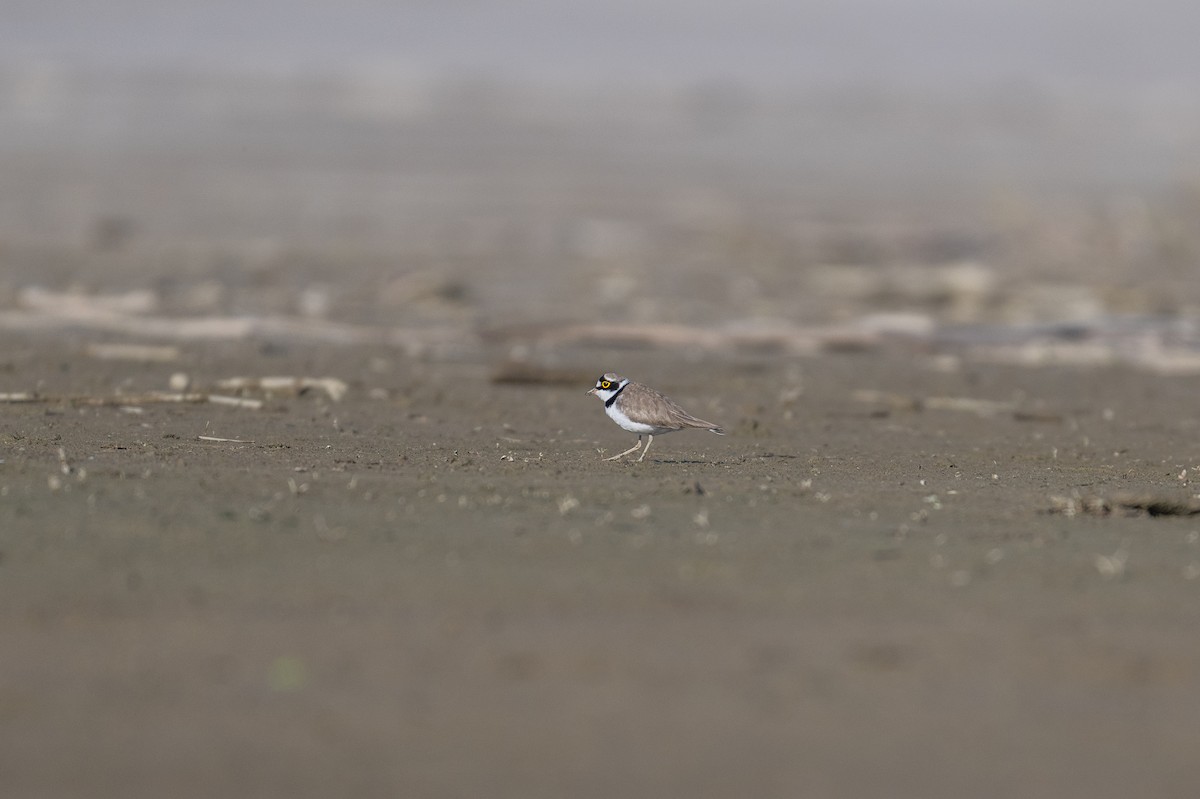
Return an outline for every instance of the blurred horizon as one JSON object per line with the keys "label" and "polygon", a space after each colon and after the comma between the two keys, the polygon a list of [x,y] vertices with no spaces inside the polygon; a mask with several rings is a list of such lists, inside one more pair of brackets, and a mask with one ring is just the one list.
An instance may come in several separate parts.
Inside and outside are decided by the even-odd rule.
{"label": "blurred horizon", "polygon": [[798,4],[784,0],[748,0],[742,3],[613,0],[604,3],[453,0],[393,3],[382,0],[215,0],[202,4],[148,0],[16,0],[8,3],[0,36],[0,65],[43,61],[78,67],[188,68],[239,71],[381,72],[409,76],[480,75],[517,82],[674,84],[717,80],[773,90],[881,83],[937,90],[996,84],[1026,84],[1079,91],[1187,91],[1200,79],[1200,54],[1194,46],[1194,32],[1200,28],[1200,7],[1186,0],[1096,4],[1069,0],[1026,0],[965,4],[951,0],[872,0],[850,4],[828,0]]}
{"label": "blurred horizon", "polygon": [[[883,308],[947,311],[946,290],[922,288],[911,268],[987,285],[988,301],[967,303],[977,318],[1051,318],[1120,312],[1189,313],[1200,306],[1200,54],[1191,41],[1200,24],[1200,6],[1178,0],[1093,5],[1066,0],[965,4],[942,0],[698,3],[674,0],[565,3],[537,0],[385,3],[381,0],[224,0],[195,4],[124,0],[21,0],[7,4],[0,47],[0,237],[10,288],[34,282],[221,283],[227,307],[286,306],[313,284],[336,284],[347,314],[379,313],[377,288],[396,275],[437,274],[442,286],[470,286],[473,319],[522,319],[593,296],[609,297],[606,314],[646,319],[830,318]],[[256,296],[246,282],[265,269],[276,284]],[[1029,300],[1027,287],[1044,283],[1050,299]]]}

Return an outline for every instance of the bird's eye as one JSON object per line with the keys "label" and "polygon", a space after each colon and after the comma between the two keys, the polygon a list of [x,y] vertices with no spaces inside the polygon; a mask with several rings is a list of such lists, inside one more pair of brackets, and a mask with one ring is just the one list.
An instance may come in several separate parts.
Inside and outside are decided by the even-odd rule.
{"label": "bird's eye", "polygon": [[603,380],[605,381],[601,381],[601,388],[606,389],[610,388],[611,386],[611,382],[607,380]]}

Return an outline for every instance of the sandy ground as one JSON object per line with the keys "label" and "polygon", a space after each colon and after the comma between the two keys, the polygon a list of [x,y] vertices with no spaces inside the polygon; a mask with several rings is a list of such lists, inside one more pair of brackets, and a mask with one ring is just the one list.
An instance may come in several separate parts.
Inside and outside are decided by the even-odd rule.
{"label": "sandy ground", "polygon": [[[1198,378],[1167,378],[1114,369],[937,368],[919,355],[834,354],[803,360],[694,360],[638,352],[575,351],[571,363],[587,374],[617,369],[654,384],[730,432],[722,438],[694,431],[657,439],[644,464],[600,460],[632,443],[581,385],[494,386],[483,363],[427,364],[384,350],[232,344],[186,345],[178,363],[145,364],[87,358],[79,339],[4,334],[0,390],[100,396],[159,389],[181,368],[200,384],[237,374],[331,374],[351,384],[338,404],[317,393],[270,398],[262,411],[203,405],[144,405],[140,412],[57,402],[0,405],[0,770],[8,797],[410,796],[446,797],[777,796],[1191,796],[1200,780],[1200,518],[1049,513],[1056,497],[1147,493],[1185,500],[1195,492]],[[856,390],[1009,402],[1019,411],[919,410],[854,400]]]}
{"label": "sandy ground", "polygon": [[[1191,515],[1200,465],[1200,200],[1194,91],[1077,97],[1004,86],[956,99],[874,89],[777,94],[727,87],[538,90],[478,79],[410,86],[381,75],[240,74],[221,53],[218,70],[153,74],[0,67],[0,393],[38,392],[38,402],[0,402],[0,791],[6,799],[213,797],[1022,797],[1190,797],[1200,781],[1200,515]],[[651,384],[730,433],[660,436],[644,463],[603,461],[633,443],[584,391],[610,369]],[[334,377],[349,386],[340,402],[319,390],[263,397],[264,408],[139,401],[180,371],[203,393],[230,376]],[[674,345],[611,350],[561,335],[565,322],[668,331]],[[496,384],[496,367],[514,357],[554,370],[555,382]],[[790,328],[855,333],[808,349],[764,340]],[[170,346],[147,361],[98,357],[112,344]],[[703,350],[688,331],[739,337],[747,346]],[[1150,498],[1157,515],[1121,510]],[[884,344],[863,329],[904,331]]]}

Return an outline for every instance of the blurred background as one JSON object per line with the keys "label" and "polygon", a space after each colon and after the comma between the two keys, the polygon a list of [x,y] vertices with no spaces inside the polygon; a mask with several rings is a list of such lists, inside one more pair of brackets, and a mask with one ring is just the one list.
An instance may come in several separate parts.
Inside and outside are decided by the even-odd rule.
{"label": "blurred background", "polygon": [[550,0],[213,0],[201,4],[162,0],[6,0],[0,17],[0,306],[18,306],[30,285],[79,292],[151,291],[155,309],[164,314],[281,314],[379,324],[422,323],[472,331],[526,321],[821,324],[888,310],[922,314],[941,324],[1013,324],[1200,316],[1200,6],[1187,0],[1125,2],[908,0],[562,1]]}

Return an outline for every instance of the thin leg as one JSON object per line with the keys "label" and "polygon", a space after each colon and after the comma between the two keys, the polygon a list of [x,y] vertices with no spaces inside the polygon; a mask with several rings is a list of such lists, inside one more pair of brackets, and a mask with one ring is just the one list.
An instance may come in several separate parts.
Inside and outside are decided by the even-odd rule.
{"label": "thin leg", "polygon": [[649,435],[647,443],[640,456],[638,459],[639,463],[643,460],[645,455],[653,441],[653,435]]}
{"label": "thin leg", "polygon": [[641,435],[639,435],[637,443],[629,449],[617,455],[606,458],[605,461],[611,461],[616,460],[640,448],[641,446]]}

